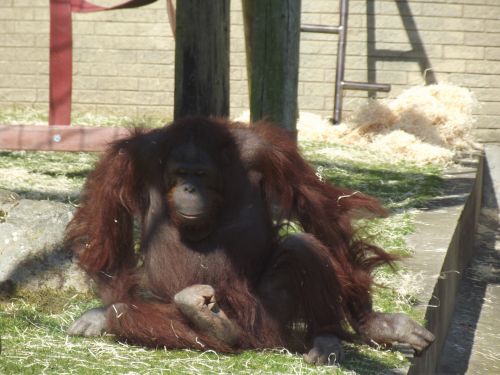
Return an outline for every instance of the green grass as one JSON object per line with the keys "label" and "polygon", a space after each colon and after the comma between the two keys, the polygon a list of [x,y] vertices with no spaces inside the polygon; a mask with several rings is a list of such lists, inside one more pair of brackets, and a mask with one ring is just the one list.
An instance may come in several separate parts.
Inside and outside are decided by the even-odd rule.
{"label": "green grass", "polygon": [[365,151],[359,148],[308,142],[302,145],[303,152],[306,157],[316,168],[319,175],[337,185],[346,187],[373,195],[382,201],[386,207],[394,210],[403,209],[410,209],[422,206],[429,199],[439,194],[441,183],[441,167],[434,165],[419,166],[404,161],[404,159],[398,161],[386,159],[383,155],[375,155],[371,152]]}
{"label": "green grass", "polygon": [[[317,367],[306,365],[298,355],[281,350],[259,352],[249,351],[236,355],[219,355],[212,352],[152,350],[116,342],[112,337],[88,339],[69,337],[65,333],[69,324],[88,308],[100,304],[92,296],[56,291],[46,291],[36,294],[21,291],[15,297],[0,303],[0,331],[2,338],[2,353],[0,357],[0,373],[5,374],[163,374],[212,374],[216,373],[261,374],[353,374],[377,374],[409,365],[401,354],[350,344],[346,344],[346,359],[340,368]],[[320,143],[301,144],[303,153],[323,179],[376,196],[392,211],[392,215],[385,219],[364,220],[357,223],[360,234],[393,253],[405,256],[411,254],[405,243],[405,236],[413,230],[413,210],[439,194],[441,183],[439,167],[433,166],[418,166],[402,161],[388,160],[356,148]],[[11,190],[26,198],[45,199],[72,202],[78,199],[78,193],[87,173],[91,170],[97,159],[95,154],[28,152],[0,152],[0,188]],[[402,269],[380,268],[376,274],[376,280],[387,287],[375,289],[374,298],[375,308],[389,312],[406,312],[421,321],[422,316],[412,308],[418,289],[417,277]]]}
{"label": "green grass", "polygon": [[0,374],[122,374],[126,373],[143,374],[283,374],[344,374],[353,372],[360,373],[380,373],[387,369],[401,366],[405,363],[403,357],[397,353],[383,352],[364,346],[346,345],[346,359],[341,369],[336,369],[306,365],[300,356],[284,350],[248,351],[235,355],[220,355],[213,352],[201,352],[189,350],[177,351],[154,350],[118,343],[111,337],[93,338],[89,339],[68,337],[65,332],[69,324],[85,310],[98,305],[98,301],[88,296],[57,292],[47,292],[42,297],[31,294],[23,294],[1,305],[0,325],[2,329],[3,351],[0,357]]}
{"label": "green grass", "polygon": [[90,172],[98,158],[97,154],[79,153],[30,152],[23,151],[5,152],[0,152],[0,188],[16,192],[24,198],[35,199],[47,199],[65,202],[74,201],[78,196],[86,175]]}

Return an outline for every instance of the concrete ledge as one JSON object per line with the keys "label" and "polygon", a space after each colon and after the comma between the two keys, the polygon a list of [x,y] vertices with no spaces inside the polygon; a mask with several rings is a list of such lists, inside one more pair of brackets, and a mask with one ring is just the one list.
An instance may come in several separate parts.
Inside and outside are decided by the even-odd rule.
{"label": "concrete ledge", "polygon": [[420,307],[425,309],[425,319],[427,323],[427,328],[436,335],[436,341],[423,356],[415,359],[409,370],[408,374],[434,374],[447,334],[454,308],[458,285],[464,269],[470,261],[474,252],[474,237],[480,212],[483,180],[484,158],[482,155],[474,160],[465,162],[460,166],[452,170],[447,171],[445,175],[444,190],[441,196],[430,203],[425,209],[418,213],[416,218],[417,224],[416,231],[408,237],[408,243],[415,251],[415,256],[406,262],[410,271],[423,274],[423,290],[419,297],[421,303]]}

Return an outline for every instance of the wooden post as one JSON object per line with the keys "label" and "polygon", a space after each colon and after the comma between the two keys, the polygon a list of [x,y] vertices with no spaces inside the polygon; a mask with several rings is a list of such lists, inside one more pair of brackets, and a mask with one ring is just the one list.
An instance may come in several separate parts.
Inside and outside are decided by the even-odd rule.
{"label": "wooden post", "polygon": [[299,60],[300,22],[301,0],[243,0],[243,6],[247,59],[247,66],[249,85],[251,121],[267,119],[277,123],[296,136],[296,123],[298,115],[297,96]]}
{"label": "wooden post", "polygon": [[175,76],[175,88],[174,117],[178,118],[188,115],[207,115],[229,116],[229,0],[183,0],[177,2],[176,31]]}

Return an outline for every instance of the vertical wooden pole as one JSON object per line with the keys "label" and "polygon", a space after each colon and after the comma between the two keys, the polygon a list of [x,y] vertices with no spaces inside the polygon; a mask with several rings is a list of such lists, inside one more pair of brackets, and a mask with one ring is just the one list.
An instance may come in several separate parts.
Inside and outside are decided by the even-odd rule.
{"label": "vertical wooden pole", "polygon": [[247,58],[247,67],[249,83],[251,121],[256,121],[262,119],[268,119],[276,123],[296,136],[296,123],[298,115],[297,96],[299,60],[300,22],[301,0],[242,0],[243,5]]}
{"label": "vertical wooden pole", "polygon": [[229,116],[229,0],[183,0],[177,2],[176,31],[175,82],[174,118],[178,118],[188,115],[207,115]]}

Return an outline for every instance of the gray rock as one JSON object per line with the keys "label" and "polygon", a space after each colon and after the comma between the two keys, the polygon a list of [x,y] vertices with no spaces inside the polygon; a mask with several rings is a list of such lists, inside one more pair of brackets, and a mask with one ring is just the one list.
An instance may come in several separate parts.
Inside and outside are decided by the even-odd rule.
{"label": "gray rock", "polygon": [[45,288],[67,289],[73,288],[79,291],[87,291],[89,287],[88,277],[72,262],[72,254],[63,248],[62,244],[65,227],[72,217],[74,209],[71,205],[52,201],[39,201],[23,199],[13,193],[0,189],[0,285],[4,284],[10,288],[13,282],[17,287],[32,289]]}

